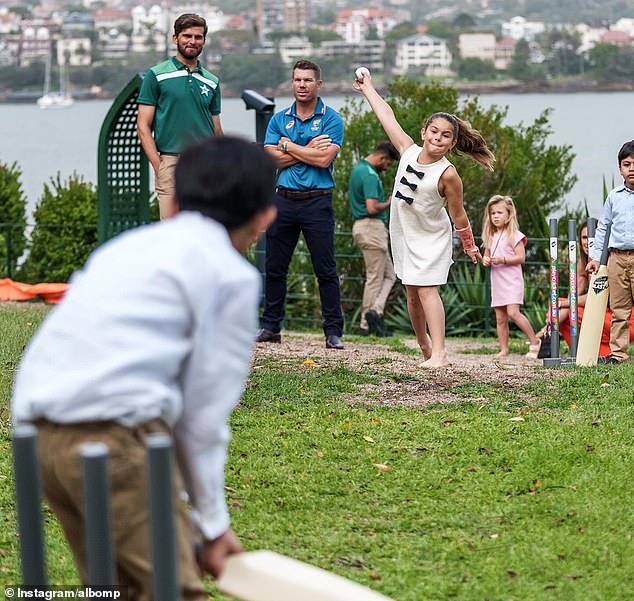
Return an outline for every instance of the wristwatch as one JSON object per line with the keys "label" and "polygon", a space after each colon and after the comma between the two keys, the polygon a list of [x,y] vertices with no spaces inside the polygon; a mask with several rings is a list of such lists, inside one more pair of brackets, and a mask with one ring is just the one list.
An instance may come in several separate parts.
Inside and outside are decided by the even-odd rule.
{"label": "wristwatch", "polygon": [[283,141],[285,142],[282,142],[281,149],[282,152],[285,153],[287,152],[287,141]]}

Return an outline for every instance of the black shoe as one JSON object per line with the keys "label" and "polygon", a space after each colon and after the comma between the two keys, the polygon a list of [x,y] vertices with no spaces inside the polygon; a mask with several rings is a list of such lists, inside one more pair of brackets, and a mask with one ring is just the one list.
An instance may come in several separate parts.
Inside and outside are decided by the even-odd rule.
{"label": "black shoe", "polygon": [[609,364],[613,365],[620,364],[621,360],[619,358],[614,355],[611,354],[605,357],[599,357],[598,359],[598,363],[603,364]]}
{"label": "black shoe", "polygon": [[371,309],[366,312],[365,317],[368,324],[369,333],[376,336],[383,337],[385,334],[385,328],[383,318],[374,310]]}
{"label": "black shoe", "polygon": [[259,330],[256,340],[256,342],[281,343],[281,334],[278,332],[276,333],[264,328]]}
{"label": "black shoe", "polygon": [[369,332],[368,329],[359,328],[359,335],[363,337],[365,337],[369,336]]}
{"label": "black shoe", "polygon": [[345,348],[339,336],[335,335],[327,335],[326,338],[326,348],[333,349],[338,349],[340,350]]}
{"label": "black shoe", "polygon": [[551,338],[550,334],[544,334],[541,340],[540,346],[537,358],[539,359],[550,358],[551,356]]}

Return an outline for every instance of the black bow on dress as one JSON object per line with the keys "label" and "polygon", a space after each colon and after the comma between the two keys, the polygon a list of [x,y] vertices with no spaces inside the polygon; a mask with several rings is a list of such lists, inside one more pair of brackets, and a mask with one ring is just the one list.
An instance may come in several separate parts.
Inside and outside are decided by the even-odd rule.
{"label": "black bow on dress", "polygon": [[414,202],[414,199],[410,197],[403,195],[400,191],[396,191],[395,196],[395,197],[403,200],[410,205]]}

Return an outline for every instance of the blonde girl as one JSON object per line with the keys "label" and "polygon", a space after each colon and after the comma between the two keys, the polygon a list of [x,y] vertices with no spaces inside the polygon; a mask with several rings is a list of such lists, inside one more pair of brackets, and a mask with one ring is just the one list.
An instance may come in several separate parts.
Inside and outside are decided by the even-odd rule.
{"label": "blonde girl", "polygon": [[371,76],[367,73],[362,79],[356,79],[352,87],[364,95],[392,143],[399,153],[400,159],[392,194],[390,222],[390,239],[396,274],[406,287],[409,316],[424,358],[423,368],[443,367],[449,364],[445,344],[445,311],[437,287],[446,283],[452,260],[452,220],[462,241],[464,251],[475,264],[482,258],[474,239],[471,227],[463,205],[463,191],[462,180],[446,155],[458,151],[470,157],[489,170],[493,169],[494,157],[480,134],[463,121],[450,113],[436,113],[427,119],[421,130],[422,145],[416,144],[396,120],[393,110],[374,88]]}
{"label": "blonde girl", "polygon": [[500,347],[499,357],[506,357],[509,353],[509,318],[527,335],[529,342],[529,351],[524,357],[531,359],[537,359],[540,343],[529,321],[520,311],[524,298],[524,280],[521,266],[525,261],[526,236],[519,230],[516,208],[510,196],[495,195],[488,201],[484,215],[482,237],[484,249],[483,265],[491,267],[491,306],[495,309],[497,330]]}

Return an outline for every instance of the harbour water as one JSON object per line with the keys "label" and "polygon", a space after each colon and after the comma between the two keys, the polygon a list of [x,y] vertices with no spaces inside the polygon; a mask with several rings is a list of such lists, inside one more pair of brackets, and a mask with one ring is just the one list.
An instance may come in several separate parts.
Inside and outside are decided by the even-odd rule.
{"label": "harbour water", "polygon": [[[626,119],[634,103],[634,92],[604,93],[483,95],[478,98],[483,106],[495,105],[508,108],[507,123],[513,125],[521,122],[528,126],[545,108],[551,108],[550,124],[553,130],[547,142],[557,145],[569,144],[576,156],[572,169],[579,179],[572,191],[565,197],[566,204],[572,208],[587,203],[591,214],[598,216],[603,202],[602,179],[606,179],[608,185],[619,180],[616,155],[623,142],[634,138],[634,126]],[[110,101],[79,101],[66,110],[43,111],[35,104],[0,104],[0,162],[9,163],[17,162],[22,172],[22,182],[31,209],[42,195],[43,186],[59,173],[63,179],[75,172],[89,182],[97,182],[97,141],[102,122],[110,106]],[[223,102],[222,123],[226,133],[238,134],[253,139],[255,135],[255,116],[253,111],[248,111],[240,98],[224,98]],[[347,101],[344,95],[326,98],[333,107],[339,108]],[[276,98],[276,108],[288,106],[290,98]]]}

